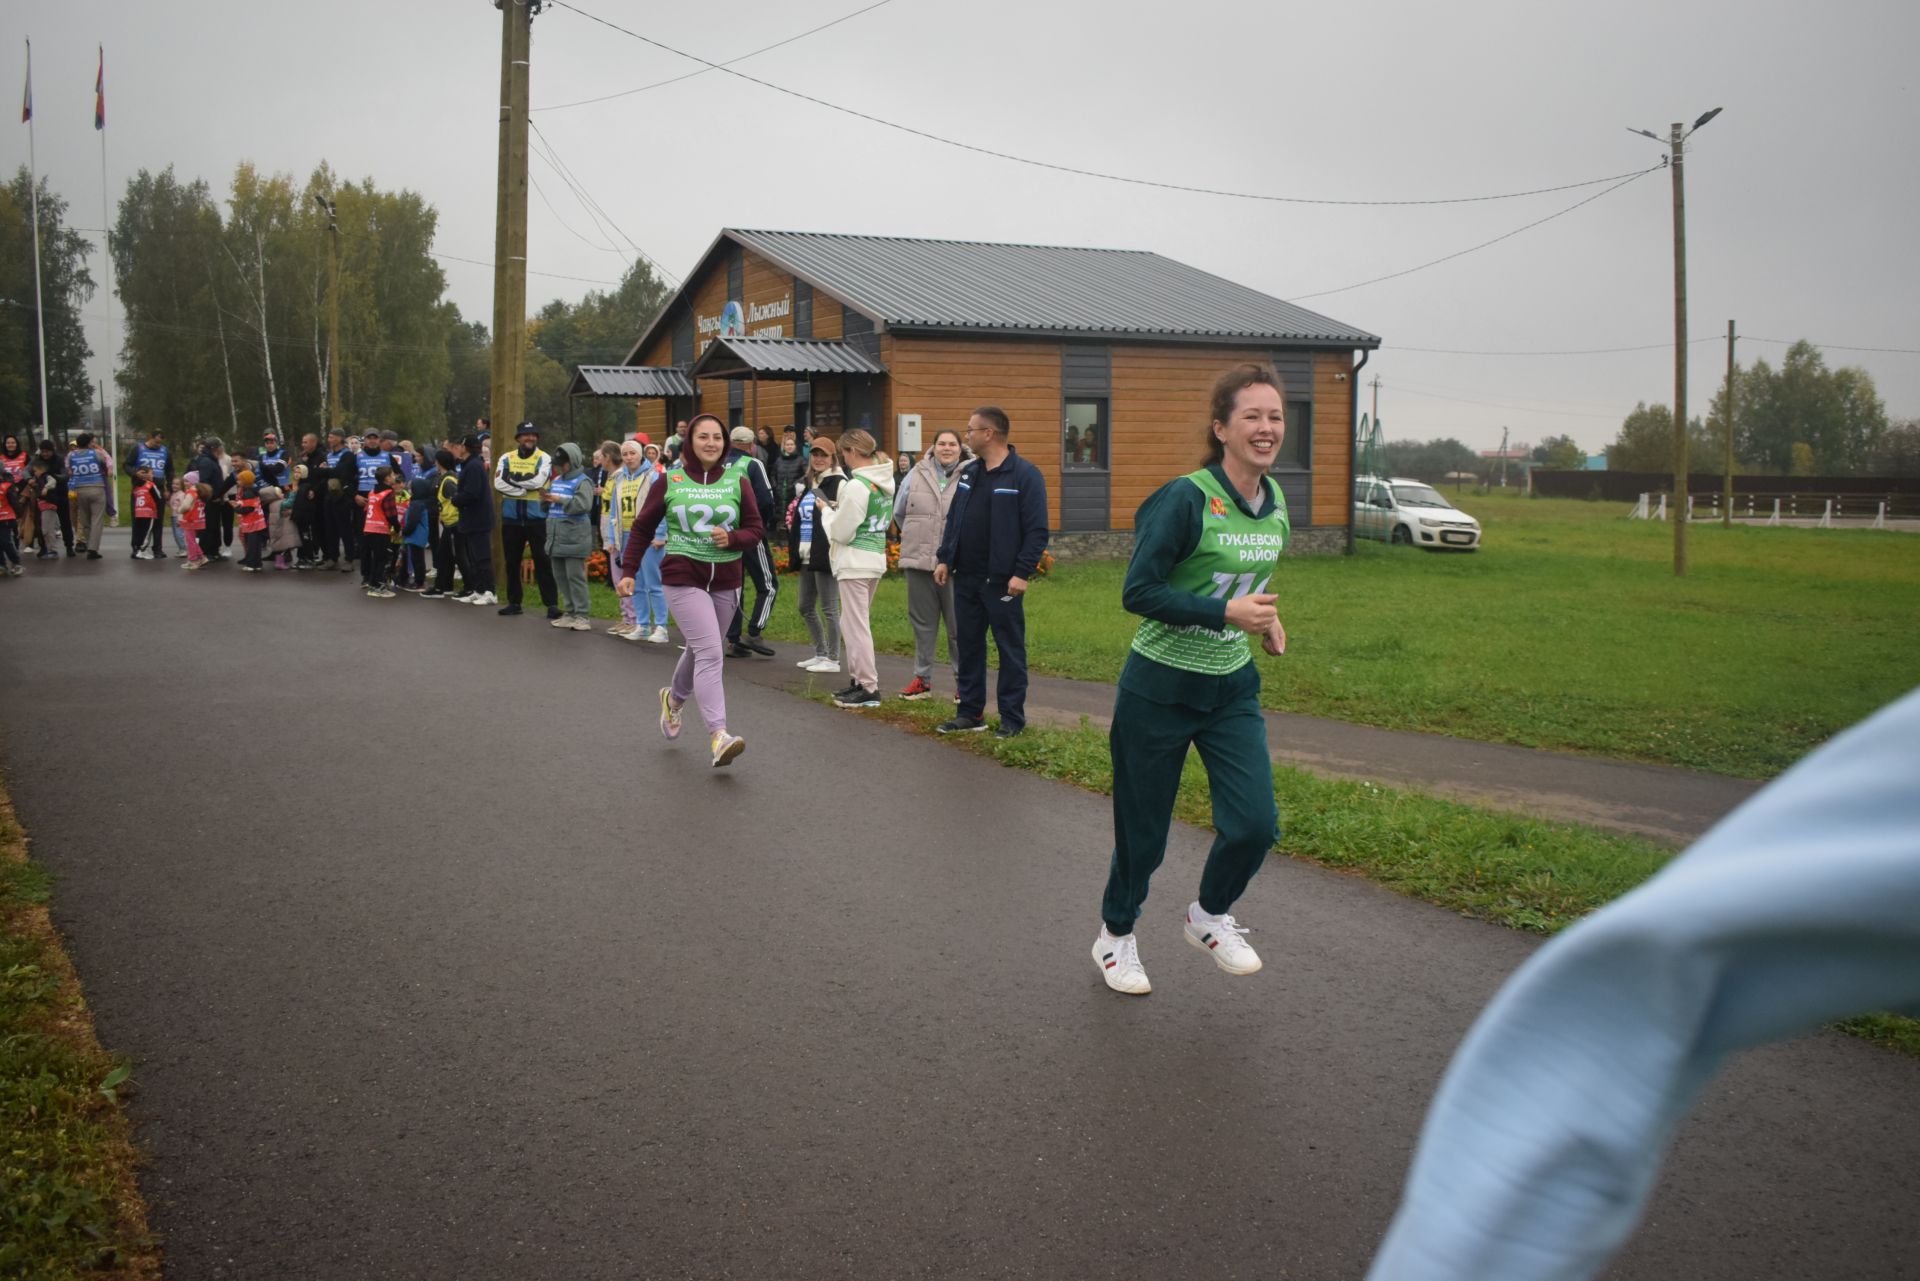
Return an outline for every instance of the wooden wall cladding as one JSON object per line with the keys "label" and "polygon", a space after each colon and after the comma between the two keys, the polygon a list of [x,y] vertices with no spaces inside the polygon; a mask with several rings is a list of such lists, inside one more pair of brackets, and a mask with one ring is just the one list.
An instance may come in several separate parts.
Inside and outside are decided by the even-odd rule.
{"label": "wooden wall cladding", "polygon": [[1352,378],[1353,357],[1346,351],[1326,351],[1314,353],[1314,413],[1312,455],[1314,477],[1312,523],[1317,526],[1345,526],[1351,521],[1352,444],[1355,427],[1355,384]]}
{"label": "wooden wall cladding", "polygon": [[891,372],[887,430],[891,453],[895,417],[905,412],[922,415],[924,441],[942,426],[963,429],[973,410],[988,403],[1004,409],[1011,422],[1010,440],[1020,455],[1040,469],[1049,487],[1049,521],[1059,522],[1061,403],[1061,346],[1050,342],[921,338],[889,335],[883,341],[883,359]]}
{"label": "wooden wall cladding", "polygon": [[1110,405],[1111,523],[1114,529],[1131,529],[1138,506],[1167,480],[1194,470],[1203,460],[1209,415],[1208,398],[1213,382],[1225,368],[1250,358],[1246,349],[1114,346],[1112,353],[1112,393]]}

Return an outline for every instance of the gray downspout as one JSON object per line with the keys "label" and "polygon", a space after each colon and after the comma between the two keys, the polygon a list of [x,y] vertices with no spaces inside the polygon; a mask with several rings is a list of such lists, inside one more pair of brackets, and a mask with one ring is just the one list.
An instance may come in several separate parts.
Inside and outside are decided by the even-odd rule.
{"label": "gray downspout", "polygon": [[1346,554],[1350,556],[1355,553],[1355,541],[1352,490],[1353,470],[1358,460],[1354,457],[1354,430],[1357,426],[1357,411],[1359,382],[1358,375],[1368,362],[1371,353],[1370,349],[1363,349],[1360,360],[1351,370],[1348,378],[1350,389],[1349,435],[1349,490],[1346,503]]}

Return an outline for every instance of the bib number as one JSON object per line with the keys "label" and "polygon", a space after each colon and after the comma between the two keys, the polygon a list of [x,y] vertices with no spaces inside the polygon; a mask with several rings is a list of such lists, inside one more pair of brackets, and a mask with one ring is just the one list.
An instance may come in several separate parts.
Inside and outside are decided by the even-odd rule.
{"label": "bib number", "polygon": [[1216,587],[1211,594],[1212,599],[1233,600],[1252,594],[1263,594],[1270,579],[1261,579],[1256,585],[1254,573],[1235,575],[1228,573],[1216,573],[1211,576]]}
{"label": "bib number", "polygon": [[738,508],[728,504],[709,505],[696,503],[676,505],[675,512],[683,533],[691,535],[708,535],[716,529],[731,531],[738,516]]}

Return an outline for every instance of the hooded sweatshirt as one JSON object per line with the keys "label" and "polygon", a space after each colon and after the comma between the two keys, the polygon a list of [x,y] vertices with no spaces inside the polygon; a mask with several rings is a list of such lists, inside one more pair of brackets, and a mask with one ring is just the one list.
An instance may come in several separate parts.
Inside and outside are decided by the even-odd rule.
{"label": "hooded sweatshirt", "polygon": [[[718,465],[704,469],[689,457],[680,464],[666,469],[661,481],[652,485],[636,519],[620,562],[624,577],[636,577],[641,560],[665,520],[668,495],[675,484],[694,483],[705,485],[718,483],[732,467],[724,457]],[[728,591],[741,587],[744,557],[726,561],[707,562],[669,553],[661,559],[662,585],[698,587],[710,591]],[[729,551],[746,552],[763,540],[765,528],[757,504],[751,479],[736,470],[740,495],[740,515],[727,544]]]}
{"label": "hooded sweatshirt", "polygon": [[825,521],[835,579],[879,579],[887,569],[886,530],[891,520],[895,470],[891,460],[877,459],[872,463],[853,472],[851,480],[841,486],[837,506],[825,509],[816,518]]}
{"label": "hooded sweatshirt", "polygon": [[582,452],[577,444],[567,441],[559,446],[558,458],[565,461],[565,469],[554,467],[546,484],[551,499],[546,505],[546,530],[545,549],[550,557],[585,559],[595,550],[591,514],[597,493],[591,475],[584,469]]}

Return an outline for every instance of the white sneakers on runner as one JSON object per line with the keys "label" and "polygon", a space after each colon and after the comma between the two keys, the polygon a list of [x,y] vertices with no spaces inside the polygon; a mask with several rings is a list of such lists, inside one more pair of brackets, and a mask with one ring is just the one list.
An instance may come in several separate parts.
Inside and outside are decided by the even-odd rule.
{"label": "white sneakers on runner", "polygon": [[[1215,917],[1207,915],[1196,902],[1187,911],[1183,927],[1186,938],[1195,947],[1208,953],[1220,968],[1234,975],[1249,975],[1263,968],[1261,959],[1244,938],[1249,930],[1238,925],[1230,914]],[[1109,988],[1122,994],[1145,995],[1152,989],[1139,959],[1135,934],[1116,937],[1103,925],[1092,947],[1092,958]]]}
{"label": "white sneakers on runner", "polygon": [[1250,931],[1237,925],[1231,913],[1215,917],[1207,915],[1197,902],[1189,906],[1184,927],[1185,937],[1194,947],[1210,953],[1218,966],[1230,974],[1245,975],[1257,972],[1262,966],[1261,958],[1243,937]]}
{"label": "white sneakers on runner", "polygon": [[1139,960],[1135,936],[1131,934],[1116,938],[1111,936],[1104,925],[1092,948],[1092,957],[1107,985],[1116,992],[1139,995],[1151,993],[1151,985]]}

